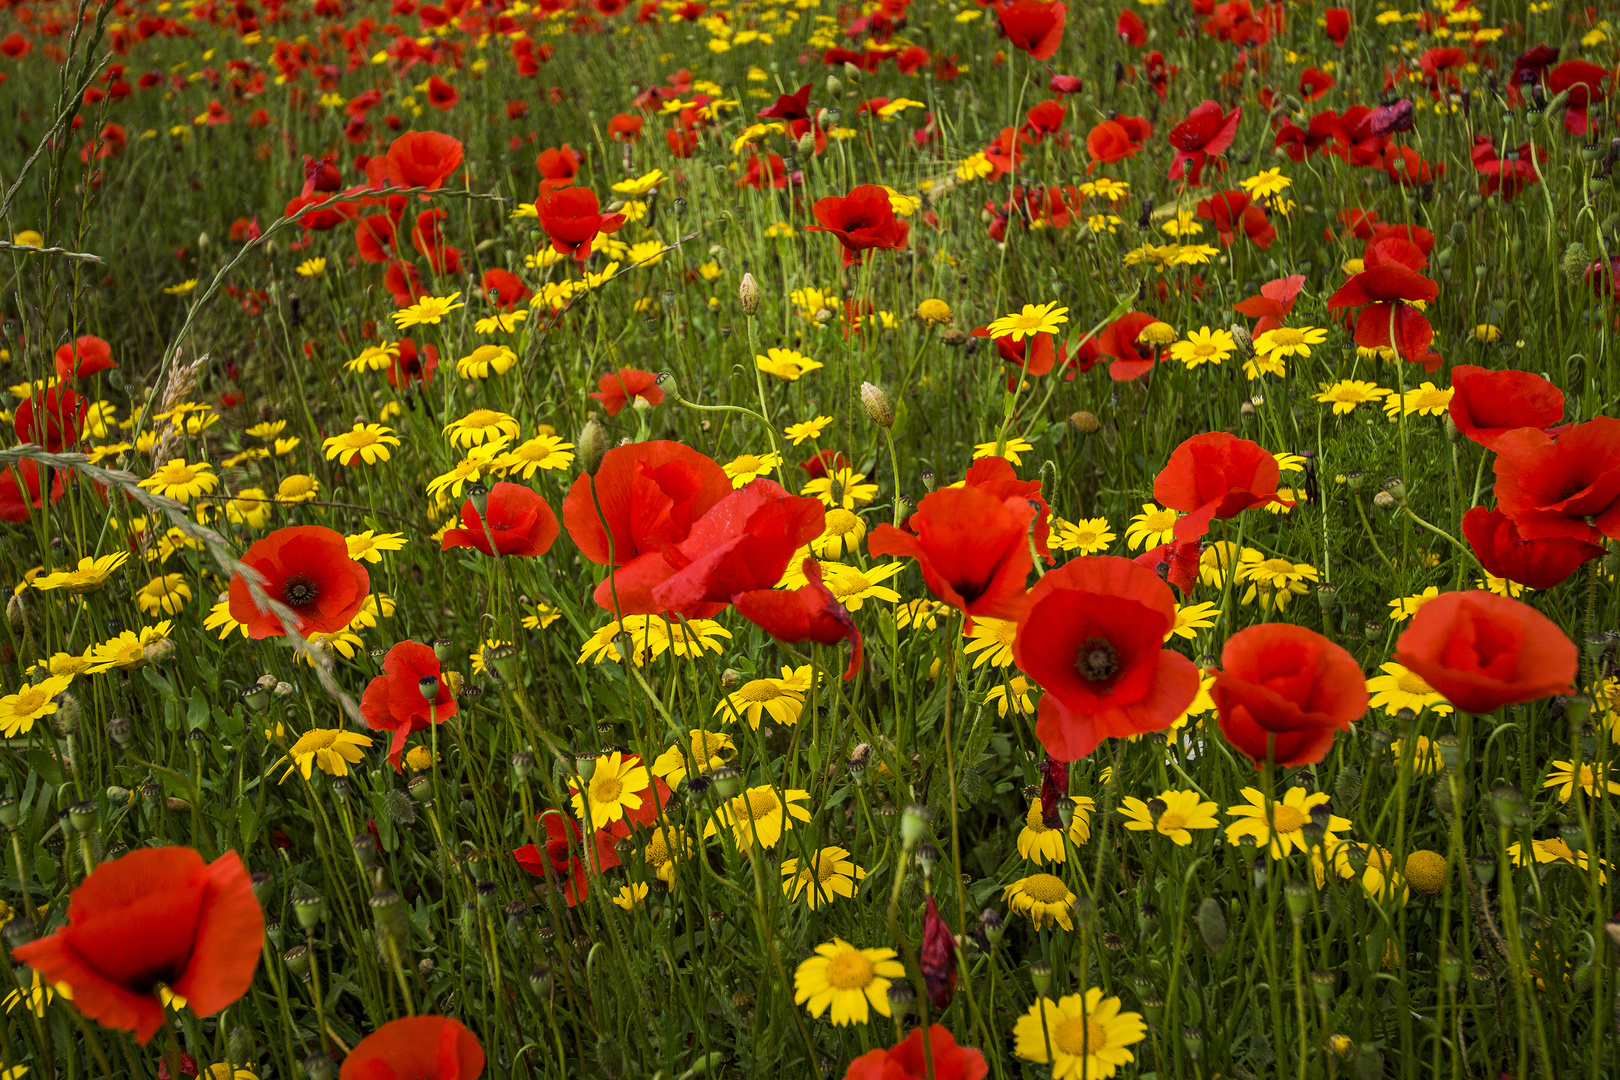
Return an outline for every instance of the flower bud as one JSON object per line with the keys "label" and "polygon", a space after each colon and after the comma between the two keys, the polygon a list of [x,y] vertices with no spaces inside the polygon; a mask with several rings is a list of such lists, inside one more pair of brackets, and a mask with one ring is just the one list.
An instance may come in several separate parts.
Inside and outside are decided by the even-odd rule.
{"label": "flower bud", "polygon": [[1073,413],[1068,417],[1071,427],[1083,434],[1092,434],[1098,431],[1101,425],[1098,417],[1092,412],[1081,410]]}
{"label": "flower bud", "polygon": [[1050,985],[1052,972],[1051,965],[1044,961],[1038,960],[1029,965],[1029,975],[1037,996],[1045,997]]}
{"label": "flower bud", "polygon": [[861,388],[861,401],[868,417],[873,423],[886,429],[891,429],[895,421],[894,413],[889,398],[883,389],[870,382],[863,382]]}
{"label": "flower bud", "polygon": [[916,802],[906,806],[901,816],[900,829],[903,845],[907,851],[913,850],[921,840],[927,829],[929,814],[927,807]]}
{"label": "flower bud", "polygon": [[587,421],[576,441],[577,457],[583,473],[594,476],[608,448],[605,429],[594,417]]}
{"label": "flower bud", "polygon": [[407,784],[407,791],[411,799],[420,804],[426,805],[433,800],[433,790],[431,778],[426,775],[418,775],[410,780]]}
{"label": "flower bud", "polygon": [[730,799],[739,794],[743,785],[743,776],[737,769],[726,766],[712,771],[709,775],[717,794],[724,799]]}
{"label": "flower bud", "polygon": [[758,312],[761,302],[761,290],[756,280],[751,273],[744,273],[738,288],[738,297],[739,303],[745,315],[752,317]]}

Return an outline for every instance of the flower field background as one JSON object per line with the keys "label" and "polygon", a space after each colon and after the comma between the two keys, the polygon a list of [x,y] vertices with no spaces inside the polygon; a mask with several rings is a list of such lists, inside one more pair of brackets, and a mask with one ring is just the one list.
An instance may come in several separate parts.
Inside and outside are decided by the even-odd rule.
{"label": "flower field background", "polygon": [[0,451],[0,575],[11,588],[0,655],[1,1077],[623,1078],[1602,1077],[1614,1073],[1619,1010],[1612,763],[1620,740],[1620,391],[1610,343],[1620,319],[1616,9],[1552,3],[1049,2],[278,0],[40,3],[0,3],[0,354],[9,445]]}

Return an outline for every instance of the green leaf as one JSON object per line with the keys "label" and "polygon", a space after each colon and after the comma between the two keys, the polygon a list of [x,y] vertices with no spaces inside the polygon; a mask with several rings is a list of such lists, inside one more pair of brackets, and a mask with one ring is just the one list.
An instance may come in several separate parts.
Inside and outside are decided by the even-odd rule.
{"label": "green leaf", "polygon": [[37,847],[35,854],[35,875],[41,883],[48,887],[54,884],[58,874],[58,868],[56,859],[45,847]]}
{"label": "green leaf", "polygon": [[35,747],[29,750],[26,755],[30,768],[53,786],[60,787],[64,784],[64,776],[60,762],[52,755],[42,748]]}
{"label": "green leaf", "polygon": [[186,717],[187,726],[191,730],[200,730],[206,727],[210,718],[210,709],[200,687],[194,687],[191,693],[188,705]]}
{"label": "green leaf", "polygon": [[255,803],[245,799],[237,804],[236,814],[244,846],[250,846],[258,836]]}

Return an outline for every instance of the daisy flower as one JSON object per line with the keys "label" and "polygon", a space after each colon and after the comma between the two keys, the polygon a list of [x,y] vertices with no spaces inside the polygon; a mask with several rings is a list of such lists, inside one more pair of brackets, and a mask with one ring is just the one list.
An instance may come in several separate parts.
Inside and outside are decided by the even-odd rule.
{"label": "daisy flower", "polygon": [[407,541],[402,533],[376,533],[370,529],[363,532],[345,537],[349,558],[374,564],[380,562],[382,553],[401,550]]}
{"label": "daisy flower", "polygon": [[750,788],[722,804],[705,826],[704,838],[712,837],[722,828],[730,829],[739,848],[751,848],[756,841],[764,848],[772,848],[779,842],[784,832],[792,829],[794,820],[809,822],[812,817],[808,809],[796,804],[809,800],[809,791],[788,788],[780,795],[769,785]]}
{"label": "daisy flower", "polygon": [[1162,508],[1152,502],[1142,503],[1142,513],[1132,517],[1127,525],[1126,536],[1129,549],[1133,551],[1143,547],[1149,550],[1169,542],[1173,537],[1174,524],[1181,515],[1178,511]]}
{"label": "daisy flower", "polygon": [[62,589],[78,594],[94,592],[105,585],[113,572],[126,562],[130,552],[124,551],[92,558],[81,558],[74,569],[57,571],[34,579],[31,584],[33,588],[43,591]]}
{"label": "daisy flower", "polygon": [[[1259,790],[1246,786],[1241,793],[1246,802],[1226,809],[1228,815],[1240,819],[1227,825],[1225,832],[1228,843],[1238,844],[1244,836],[1254,837],[1256,845],[1267,849],[1271,859],[1280,859],[1294,850],[1305,851],[1308,847],[1302,829],[1311,820],[1310,809],[1328,803],[1330,796],[1325,792],[1308,793],[1304,787],[1291,787],[1281,799],[1272,801],[1268,820],[1266,799]],[[1331,814],[1324,836],[1324,842],[1351,827],[1351,821]]]}
{"label": "daisy flower", "polygon": [[601,828],[624,819],[627,812],[640,810],[644,801],[643,793],[651,787],[650,773],[638,756],[616,752],[596,758],[595,768],[586,784],[586,795],[584,799],[571,783],[571,801],[575,814],[591,828]]}
{"label": "daisy flower", "polygon": [[1002,898],[1012,912],[1029,917],[1037,930],[1048,925],[1057,925],[1068,931],[1073,929],[1070,913],[1075,897],[1060,877],[1046,873],[1037,873],[1014,882],[1005,888]]}
{"label": "daisy flower", "polygon": [[819,558],[834,560],[856,553],[867,531],[864,521],[851,511],[836,506],[826,512],[823,533],[810,543],[811,550]]}
{"label": "daisy flower", "polygon": [[1055,1002],[1042,996],[1014,1025],[1015,1053],[1021,1059],[1051,1066],[1053,1080],[1110,1080],[1120,1067],[1136,1060],[1129,1047],[1146,1038],[1146,1025],[1139,1013],[1121,1011],[1119,997],[1105,997],[1102,988],[1092,987],[1082,995],[1066,995]]}
{"label": "daisy flower", "polygon": [[811,479],[804,485],[799,494],[816,498],[828,507],[839,506],[847,510],[854,510],[856,506],[870,503],[878,491],[878,485],[866,482],[865,474],[853,472],[850,468],[840,468],[830,475]]}
{"label": "daisy flower", "polygon": [[1146,802],[1134,797],[1124,797],[1119,812],[1126,818],[1125,829],[1132,831],[1155,831],[1170,838],[1177,846],[1189,846],[1192,840],[1191,830],[1215,829],[1219,826],[1215,814],[1219,808],[1217,803],[1204,801],[1197,792],[1168,790]]}
{"label": "daisy flower", "polygon": [[159,495],[175,499],[182,503],[188,503],[193,497],[211,492],[218,485],[218,478],[212,471],[212,466],[206,462],[191,464],[180,458],[172,458],[149,477],[138,482],[138,486]]}
{"label": "daisy flower", "polygon": [[804,682],[800,682],[794,670],[784,665],[781,678],[758,678],[745,683],[718,703],[715,710],[716,715],[725,714],[727,720],[742,718],[756,731],[763,716],[768,716],[773,723],[784,726],[792,726],[798,722],[804,703],[803,690],[808,688],[809,665],[799,669],[805,674]]}
{"label": "daisy flower", "polygon": [[745,453],[738,456],[721,467],[730,479],[734,489],[742,488],[754,480],[778,469],[781,463],[781,457],[772,451],[764,454]]}
{"label": "daisy flower", "polygon": [[1389,662],[1381,665],[1382,674],[1367,679],[1367,688],[1370,695],[1369,708],[1383,708],[1386,714],[1393,716],[1405,707],[1419,713],[1427,708],[1439,716],[1453,713],[1453,707],[1420,676],[1397,663]]}
{"label": "daisy flower", "polygon": [[832,422],[832,416],[818,416],[812,419],[789,425],[784,429],[784,434],[796,446],[807,440],[818,438]]}
{"label": "daisy flower", "polygon": [[836,846],[829,846],[819,850],[802,870],[797,858],[785,859],[781,865],[784,895],[795,901],[803,894],[806,898],[808,907],[813,911],[839,897],[854,897],[856,882],[866,877],[867,872],[852,861],[849,850]]}
{"label": "daisy flower", "polygon": [[57,712],[58,706],[55,699],[70,687],[72,676],[51,676],[36,684],[22,687],[17,693],[0,697],[0,734],[8,739],[28,734],[37,720]]}
{"label": "daisy flower", "polygon": [[520,430],[519,422],[509,414],[490,409],[479,408],[445,426],[443,432],[449,439],[451,445],[466,449],[494,440],[509,440],[516,437]]}
{"label": "daisy flower", "polygon": [[1174,342],[1170,348],[1170,356],[1190,370],[1207,363],[1219,366],[1236,351],[1236,341],[1232,334],[1226,330],[1204,327],[1189,332],[1185,340]]}
{"label": "daisy flower", "polygon": [[297,770],[307,781],[311,776],[314,767],[331,776],[349,776],[349,765],[363,760],[363,748],[372,746],[372,738],[362,734],[334,729],[316,729],[302,735],[288,750],[285,756],[270,766],[271,771],[284,760],[288,765],[279,782],[283,783]]}
{"label": "daisy flower", "polygon": [[[714,771],[728,764],[736,755],[736,747],[731,737],[723,733],[706,731],[702,729],[689,729],[689,744],[684,747],[679,744],[669,747],[655,759],[651,769],[653,775],[661,779],[671,788],[676,787],[692,773],[700,774]],[[694,768],[688,770],[689,761]]]}
{"label": "daisy flower", "polygon": [[458,291],[447,297],[420,296],[416,303],[393,313],[391,317],[398,328],[403,329],[419,325],[436,325],[453,310],[465,307],[465,303],[459,302],[462,293]]}
{"label": "daisy flower", "polygon": [[[1062,825],[1049,828],[1045,824],[1041,799],[1032,799],[1025,817],[1025,823],[1015,841],[1020,856],[1039,866],[1049,862],[1062,863],[1066,861],[1066,847]],[[1072,815],[1068,831],[1068,841],[1077,847],[1086,843],[1090,837],[1089,818],[1096,806],[1090,797],[1070,796]]]}
{"label": "daisy flower", "polygon": [[888,993],[892,980],[905,978],[905,968],[892,949],[860,949],[838,937],[815,947],[815,955],[800,964],[795,973],[795,1005],[805,1005],[812,1017],[819,1018],[831,1008],[831,1021],[836,1027],[868,1022],[872,1011],[883,1017],[891,1016]]}
{"label": "daisy flower", "polygon": [[1014,343],[1038,333],[1056,333],[1062,325],[1068,322],[1068,308],[1059,307],[1057,301],[1038,305],[1025,304],[1021,312],[1005,315],[991,322],[987,328],[993,338],[1010,337]]}
{"label": "daisy flower", "polygon": [[1090,555],[1105,551],[1110,543],[1117,538],[1105,517],[1083,519],[1073,522],[1055,517],[1051,524],[1050,547],[1062,551],[1076,552],[1081,555]]}
{"label": "daisy flower", "polygon": [[495,468],[508,475],[517,474],[525,480],[530,480],[536,471],[552,471],[566,468],[575,461],[575,444],[568,442],[553,434],[544,434],[530,439],[502,455],[494,463]]}
{"label": "daisy flower", "polygon": [[[999,455],[1014,465],[1021,465],[1021,454],[1034,450],[1033,444],[1020,437],[1008,438]],[[974,460],[997,455],[997,443],[993,441],[975,445],[973,456]]]}
{"label": "daisy flower", "polygon": [[391,427],[373,423],[356,423],[350,431],[333,436],[324,441],[323,446],[327,460],[337,459],[344,466],[351,466],[357,458],[366,465],[390,460],[389,447],[402,445]]}

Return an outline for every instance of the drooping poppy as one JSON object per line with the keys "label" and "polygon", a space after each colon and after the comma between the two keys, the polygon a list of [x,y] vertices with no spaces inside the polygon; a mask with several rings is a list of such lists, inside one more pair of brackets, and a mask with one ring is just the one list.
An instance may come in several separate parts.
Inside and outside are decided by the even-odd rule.
{"label": "drooping poppy", "polygon": [[82,335],[72,343],[65,343],[57,348],[54,356],[55,368],[59,380],[65,383],[80,378],[87,378],[98,373],[119,366],[111,359],[111,347],[107,341],[95,335]]}
{"label": "drooping poppy", "polygon": [[1087,756],[1105,738],[1137,735],[1167,729],[1192,703],[1201,683],[1198,669],[1186,658],[1162,647],[1175,619],[1175,603],[1169,587],[1150,570],[1124,558],[1101,556],[1078,558],[1044,575],[1029,592],[1027,609],[1019,621],[1012,649],[1017,666],[1045,690],[1038,707],[1037,734],[1050,756],[1067,762]]}
{"label": "drooping poppy", "polygon": [[1501,436],[1517,428],[1545,429],[1559,423],[1563,417],[1566,397],[1558,387],[1536,374],[1512,370],[1494,371],[1471,365],[1459,365],[1451,370],[1452,397],[1449,404],[1449,416],[1459,433],[1487,449],[1493,449]]}
{"label": "drooping poppy", "polygon": [[[494,485],[487,494],[486,515],[481,515],[471,499],[466,500],[461,510],[462,528],[447,530],[443,536],[441,550],[465,547],[475,548],[483,553],[529,557],[541,555],[550,549],[559,532],[559,525],[554,513],[544,498],[526,486],[501,481]],[[492,553],[491,537],[495,545]]]}
{"label": "drooping poppy", "polygon": [[1026,122],[1020,130],[1037,140],[1060,132],[1066,118],[1066,108],[1061,101],[1049,100],[1037,104],[1029,109],[1026,114]]}
{"label": "drooping poppy", "polygon": [[1356,343],[1364,348],[1394,347],[1405,360],[1423,365],[1428,373],[1437,370],[1442,360],[1441,355],[1429,348],[1433,338],[1433,327],[1413,303],[1433,301],[1439,293],[1435,282],[1404,266],[1397,264],[1384,264],[1367,268],[1351,277],[1327,301],[1328,310],[1359,306],[1354,335]]}
{"label": "drooping poppy", "polygon": [[1555,623],[1525,603],[1483,591],[1443,593],[1422,604],[1397,642],[1393,660],[1415,673],[1460,710],[1484,715],[1504,706],[1528,702],[1558,694],[1571,694],[1579,660],[1576,647]]}
{"label": "drooping poppy", "polygon": [[592,399],[599,401],[610,416],[615,416],[628,404],[637,399],[643,400],[650,406],[661,404],[665,398],[665,391],[657,385],[658,376],[654,373],[632,368],[621,368],[616,371],[605,374],[599,378],[599,390],[589,395]]}
{"label": "drooping poppy", "polygon": [[1067,12],[1066,5],[1059,0],[1044,2],[1040,0],[1010,0],[995,8],[1002,30],[1011,44],[1027,53],[1035,60],[1048,60],[1055,54],[1061,43]]}
{"label": "drooping poppy", "polygon": [[[23,522],[29,520],[31,510],[42,509],[43,502],[40,466],[32,459],[23,459],[0,470],[0,521]],[[53,506],[65,493],[64,470],[52,470],[50,501]]]}
{"label": "drooping poppy", "polygon": [[927,1033],[929,1054],[925,1055],[923,1046],[924,1030],[920,1027],[914,1028],[904,1040],[887,1049],[872,1050],[854,1059],[848,1067],[843,1080],[922,1080],[929,1075],[928,1060],[932,1060],[932,1075],[938,1080],[982,1080],[989,1074],[989,1066],[980,1050],[957,1045],[950,1031],[941,1023],[930,1024]]}
{"label": "drooping poppy", "polygon": [[1511,519],[1501,511],[1475,506],[1462,517],[1462,531],[1483,568],[1490,574],[1538,590],[1551,589],[1566,580],[1584,563],[1603,556],[1605,549],[1597,544],[1566,536],[1525,539]]}
{"label": "drooping poppy", "polygon": [[1175,152],[1167,177],[1173,180],[1185,179],[1191,186],[1199,186],[1203,169],[1211,157],[1224,153],[1234,141],[1242,113],[1241,106],[1225,112],[1217,102],[1206,100],[1191,111],[1188,116],[1170,131],[1168,138]]}
{"label": "drooping poppy", "polygon": [[811,209],[820,226],[807,226],[805,231],[827,231],[836,236],[843,247],[845,266],[858,262],[867,250],[897,250],[906,246],[910,224],[896,215],[886,190],[877,184],[858,185],[847,196],[830,196],[817,201]]}
{"label": "drooping poppy", "polygon": [[618,229],[625,221],[623,214],[602,215],[596,193],[588,187],[570,187],[542,193],[536,205],[541,226],[551,239],[553,248],[558,254],[569,255],[582,263],[588,259],[594,239],[600,233],[610,234]]}
{"label": "drooping poppy", "polygon": [[1248,509],[1284,502],[1276,493],[1280,472],[1275,457],[1256,443],[1219,431],[1195,435],[1182,442],[1172,453],[1165,467],[1159,472],[1154,485],[1154,498],[1163,506],[1184,512],[1174,525],[1175,538],[1186,542],[1203,536],[1214,518],[1229,519]]}
{"label": "drooping poppy", "polygon": [[24,443],[36,443],[50,453],[56,454],[75,445],[81,437],[81,426],[88,411],[88,403],[73,390],[57,383],[24,399],[17,407],[14,419],[14,428],[17,438]]}
{"label": "drooping poppy", "polygon": [[847,610],[823,584],[821,565],[814,558],[805,558],[800,566],[807,584],[795,590],[763,589],[741,592],[731,598],[737,612],[779,641],[790,644],[808,641],[830,645],[846,639],[851,645],[851,654],[843,676],[844,681],[852,680],[860,669],[863,657],[863,643],[861,634]]}
{"label": "drooping poppy", "polygon": [[420,1015],[401,1018],[385,1024],[359,1042],[343,1061],[338,1080],[477,1080],[485,1070],[486,1058],[475,1035],[456,1019],[442,1016]]}
{"label": "drooping poppy", "polygon": [[1024,497],[1003,498],[977,487],[946,488],[924,496],[904,531],[886,523],[878,525],[867,540],[871,555],[891,555],[914,558],[932,595],[966,614],[969,629],[974,617],[1016,619],[1024,608],[1024,586],[1033,564],[1026,535],[1036,511]]}
{"label": "drooping poppy", "polygon": [[1335,733],[1346,729],[1366,713],[1369,698],[1362,669],[1349,652],[1315,631],[1288,623],[1265,623],[1243,629],[1229,638],[1221,654],[1221,668],[1209,693],[1218,710],[1220,727],[1227,740],[1258,766],[1270,758],[1281,767],[1320,763],[1331,748]]}
{"label": "drooping poppy", "polygon": [[262,951],[264,916],[240,856],[231,850],[209,864],[191,848],[174,846],[136,851],[96,867],[70,895],[65,926],[52,935],[14,948],[13,957],[33,968],[47,984],[71,987],[74,1007],[105,1027],[133,1032],[143,1046],[166,1022],[160,986],[183,999],[198,1016],[209,1016],[233,1004],[249,990]]}
{"label": "drooping poppy", "polygon": [[[243,564],[259,573],[267,597],[291,608],[299,620],[297,628],[302,636],[340,631],[355,617],[369,593],[369,575],[363,564],[350,558],[343,534],[322,526],[295,526],[279,529],[253,544],[241,558]],[[239,572],[231,578],[229,594],[230,614],[255,639],[283,636],[286,632],[279,618],[271,612],[261,611],[253,600],[246,577]]]}
{"label": "drooping poppy", "polygon": [[423,187],[433,191],[442,187],[445,180],[460,167],[463,157],[463,144],[451,136],[436,132],[408,132],[393,140],[386,154],[386,178],[392,184],[402,187]]}
{"label": "drooping poppy", "polygon": [[[530,843],[514,850],[513,855],[519,866],[531,875],[545,879],[552,887],[561,889],[568,906],[573,907],[588,896],[590,873],[581,857],[584,851],[582,830],[573,818],[557,810],[549,810],[537,816],[544,829],[545,838],[543,850]],[[629,835],[630,828],[623,820],[593,832],[595,870],[603,871],[617,867],[622,864],[615,848],[617,840]]]}
{"label": "drooping poppy", "polygon": [[372,679],[362,696],[361,710],[369,729],[393,732],[387,756],[398,772],[406,740],[412,732],[425,730],[456,715],[458,706],[441,672],[440,663],[432,647],[407,639],[394,645],[384,657],[383,674]]}
{"label": "drooping poppy", "polygon": [[1495,440],[1495,493],[1499,509],[1513,520],[1523,538],[1532,539],[1562,536],[1595,542],[1598,533],[1620,540],[1620,419],[1597,417],[1556,436],[1531,427],[1512,429]]}

